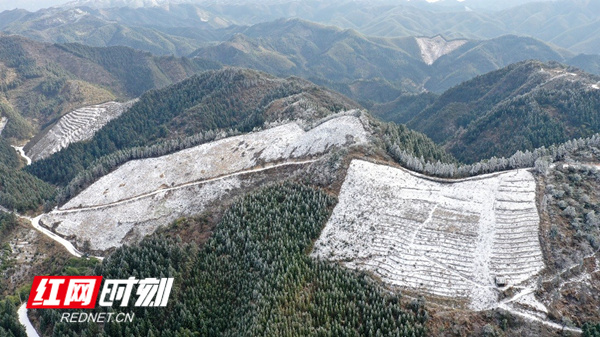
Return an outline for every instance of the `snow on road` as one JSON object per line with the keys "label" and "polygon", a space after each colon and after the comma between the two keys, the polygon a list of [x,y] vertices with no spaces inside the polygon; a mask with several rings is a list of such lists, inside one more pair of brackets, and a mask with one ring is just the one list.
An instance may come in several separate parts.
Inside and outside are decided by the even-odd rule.
{"label": "snow on road", "polygon": [[28,337],[39,337],[39,335],[31,323],[27,315],[27,312],[26,303],[23,303],[19,308],[17,312],[19,321],[26,329],[26,333]]}
{"label": "snow on road", "polygon": [[472,310],[483,310],[496,307],[498,303],[495,277],[503,277],[512,285],[524,282],[543,269],[544,265],[538,237],[539,219],[535,203],[535,180],[527,170],[518,170],[463,180],[459,182],[426,179],[408,171],[355,159],[351,164],[340,193],[338,204],[316,243],[312,255],[320,258],[339,262],[351,268],[371,271],[385,283],[437,296],[464,300]]}
{"label": "snow on road", "polygon": [[31,165],[32,161],[25,153],[23,149],[23,147],[12,146],[19,154],[22,157],[26,160],[26,165]]}
{"label": "snow on road", "polygon": [[70,254],[76,257],[80,257],[84,255],[78,250],[68,241],[57,235],[46,228],[39,225],[39,221],[42,216],[42,214],[34,218],[31,218],[23,216],[22,217],[30,221],[33,227],[44,234],[65,247]]}

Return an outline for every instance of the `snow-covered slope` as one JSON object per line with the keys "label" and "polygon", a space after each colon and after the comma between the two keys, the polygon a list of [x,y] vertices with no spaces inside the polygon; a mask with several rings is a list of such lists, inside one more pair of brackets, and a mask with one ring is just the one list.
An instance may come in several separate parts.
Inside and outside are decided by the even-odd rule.
{"label": "snow-covered slope", "polygon": [[109,102],[82,108],[72,111],[64,116],[40,139],[27,151],[27,155],[34,161],[42,159],[66,147],[72,143],[86,140],[91,138],[94,134],[111,120],[119,116],[132,105],[136,101],[130,101],[126,103]]}
{"label": "snow-covered slope", "polygon": [[9,120],[5,117],[0,117],[0,134],[1,134],[6,125],[8,121]]}
{"label": "snow-covered slope", "polygon": [[443,297],[464,300],[471,309],[482,310],[497,306],[496,277],[505,278],[510,285],[521,283],[539,272],[544,266],[538,235],[539,219],[535,203],[535,180],[527,170],[518,170],[467,179],[456,182],[427,178],[404,170],[357,160],[353,160],[339,195],[339,202],[314,247],[313,256],[340,262],[349,267],[373,272],[385,283]]}
{"label": "snow-covered slope", "polygon": [[455,50],[467,42],[466,40],[455,40],[449,41],[445,40],[442,36],[438,35],[432,38],[424,37],[415,38],[421,52],[421,56],[424,62],[429,65],[433,64],[434,62],[442,56],[447,54]]}
{"label": "snow-covered slope", "polygon": [[309,163],[332,148],[367,142],[367,133],[359,117],[343,116],[328,121],[308,131],[304,130],[294,122],[263,131],[224,139],[156,158],[131,161],[96,182],[66,204],[61,208],[43,216],[40,221],[47,226],[52,226],[58,234],[68,237],[73,235],[79,244],[89,239],[93,249],[104,250],[119,246],[129,240],[134,241],[179,217],[200,213],[213,202],[237,190],[251,188],[260,176],[268,181],[270,175],[273,180],[286,176]]}

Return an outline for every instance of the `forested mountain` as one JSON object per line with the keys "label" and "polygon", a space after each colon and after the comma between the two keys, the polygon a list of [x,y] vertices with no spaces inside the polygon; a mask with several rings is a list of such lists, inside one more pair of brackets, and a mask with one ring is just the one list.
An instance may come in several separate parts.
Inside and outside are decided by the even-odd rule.
{"label": "forested mountain", "polygon": [[[369,107],[373,104],[390,102],[401,94],[416,93],[426,90],[439,93],[475,76],[527,59],[550,60],[574,65],[598,74],[597,60],[584,55],[574,58],[575,54],[526,36],[531,35],[548,42],[548,36],[512,22],[510,9],[495,14],[504,20],[491,22],[491,13],[456,12],[456,8],[437,5],[410,6],[381,3],[369,5],[365,2],[340,4],[331,2],[298,4],[284,2],[275,4],[227,3],[221,4],[170,4],[162,6],[132,8],[128,7],[100,8],[81,7],[51,8],[32,13],[21,10],[0,12],[0,28],[5,32],[19,34],[43,41],[56,42],[77,42],[93,46],[123,45],[161,55],[165,54],[202,56],[225,64],[262,70],[278,76],[300,76],[345,94]],[[574,17],[586,17],[579,21],[591,23],[594,17],[588,10],[591,5],[562,4],[558,9],[545,3],[540,15],[530,6],[515,14],[522,18],[525,12],[538,17],[555,15],[573,25]],[[296,19],[283,19],[266,22],[281,17],[297,17],[353,29],[345,30]],[[406,31],[388,25],[412,22],[421,17]],[[437,36],[444,36],[423,42],[413,36]],[[470,26],[486,27],[483,32],[469,32]],[[575,48],[576,52],[597,52],[584,48]],[[559,8],[571,14],[563,17],[558,14]],[[453,24],[446,22],[450,17],[456,20]],[[524,36],[501,36],[506,34],[519,34]],[[435,24],[431,21],[435,16],[439,19]],[[453,42],[453,48],[444,49]]]}
{"label": "forested mountain", "polygon": [[[382,79],[388,87],[408,91],[419,90],[426,76],[426,65],[421,61],[420,50],[414,38],[393,39],[389,41],[372,41],[354,31],[325,26],[297,19],[287,20],[283,19],[272,22],[255,25],[219,45],[201,48],[191,55],[214,60],[230,65],[253,68],[279,75],[294,75],[317,80],[344,84],[352,86],[354,81],[370,82]],[[361,98],[363,90],[354,90],[354,98]]]}
{"label": "forested mountain", "polygon": [[441,37],[430,39],[408,37],[400,38],[384,38],[363,36],[355,31],[325,26],[296,19],[282,20],[251,26],[219,45],[200,48],[193,55],[232,65],[257,69],[279,75],[292,75],[301,76],[338,91],[369,106],[373,102],[390,102],[402,93],[410,92],[415,93],[425,90],[440,92],[471,78],[519,61],[534,59],[569,63],[573,56],[568,52],[548,45],[536,39],[513,36],[505,36],[489,40],[477,41],[458,40],[456,44],[444,50],[452,41],[447,41]]}
{"label": "forested mountain", "polygon": [[[77,0],[65,6],[32,12],[12,10],[0,14],[0,225],[0,335],[24,336],[14,311],[29,293],[31,275],[101,275],[109,279],[175,277],[169,303],[165,308],[99,307],[90,312],[134,312],[133,323],[60,323],[63,310],[29,310],[31,321],[42,336],[507,336],[598,335],[600,318],[600,93],[599,4],[593,0],[551,1],[508,8],[530,0],[440,0],[438,4],[422,0],[267,1],[101,0]],[[60,136],[49,155],[27,166],[14,147],[29,142],[25,152],[46,134]],[[94,116],[75,109],[109,101],[129,102],[95,128],[81,121],[109,112],[98,108]],[[47,235],[48,231],[64,238],[63,242]],[[73,110],[72,118],[58,119]],[[87,255],[106,257],[101,262]]]}
{"label": "forested mountain", "polygon": [[[589,136],[600,131],[600,121],[598,113],[600,106],[599,77],[556,63],[544,63],[537,61],[526,61],[480,76],[450,89],[440,96],[430,105],[408,122],[409,126],[428,135],[437,143],[442,144],[461,161],[471,162],[494,156],[508,156],[518,150],[531,150],[535,148],[563,142],[572,138]],[[400,111],[400,115],[388,118],[401,121],[407,120],[414,112]],[[407,117],[401,114],[411,113]]]}
{"label": "forested mountain", "polygon": [[[448,1],[430,4],[423,1],[400,2],[396,1],[304,1],[300,3],[291,1],[253,2],[249,1],[201,2],[194,4],[184,4],[172,1],[166,5],[155,1],[154,6],[144,7],[139,1],[128,8],[123,3],[115,2],[98,5],[99,9],[85,7],[93,4],[84,2],[73,2],[69,7],[52,10],[45,10],[32,14],[21,11],[2,15],[10,32],[47,39],[54,42],[84,42],[88,40],[98,46],[112,45],[117,41],[132,43],[163,53],[182,52],[198,42],[223,40],[237,26],[248,26],[281,18],[298,18],[353,29],[367,35],[395,37],[444,35],[448,38],[489,39],[509,34],[533,37],[570,50],[575,53],[598,53],[599,5],[596,1],[577,1],[573,0],[532,2],[518,6],[523,1],[492,6],[476,0],[459,3]],[[196,38],[186,35],[183,30],[175,31],[164,30],[159,28],[194,28],[198,34]],[[148,33],[159,39],[153,42],[145,41],[140,37]],[[73,30],[65,23],[79,19],[83,22],[76,22]],[[229,33],[225,33],[220,28],[229,28]],[[44,24],[29,25],[30,21]]]}
{"label": "forested mountain", "polygon": [[[147,335],[177,336],[198,333],[204,336],[395,336],[424,336],[428,316],[421,301],[411,301],[386,291],[365,275],[310,258],[307,253],[328,217],[335,200],[321,191],[295,184],[287,184],[268,187],[257,193],[244,197],[228,209],[208,240],[198,243],[198,237],[185,237],[185,242],[171,238],[165,239],[163,234],[135,246],[121,248],[94,270],[94,274],[114,279],[135,275],[140,278],[156,276],[175,277],[176,282],[170,297],[169,309],[160,308],[151,310],[130,307],[136,314],[135,322],[128,324],[107,324],[102,327],[92,324],[72,324],[60,323],[61,312],[57,310],[40,310],[35,313],[40,319],[39,329],[45,334],[67,336],[94,336],[99,334],[112,336]],[[198,228],[205,221],[201,218],[181,220],[164,233],[176,232],[178,227]]]}
{"label": "forested mountain", "polygon": [[[203,42],[220,40],[228,36],[235,27],[219,29],[203,23],[200,16],[186,24],[197,26],[204,24],[210,29],[195,28],[193,33],[186,29],[177,29],[185,26],[180,20],[183,13],[194,12],[194,8],[190,8],[186,5],[180,5],[177,10],[163,12],[156,10],[145,13],[142,9],[129,11],[124,8],[117,8],[105,10],[97,10],[87,7],[69,9],[59,8],[44,9],[34,13],[27,12],[23,10],[7,11],[0,13],[0,30],[8,34],[16,34],[44,42],[65,43],[80,43],[95,47],[126,46],[150,52],[156,55],[173,55],[184,56],[198,48]],[[159,23],[162,27],[152,27]]]}
{"label": "forested mountain", "polygon": [[94,48],[76,44],[51,44],[41,43],[17,36],[0,36],[0,115],[8,118],[8,123],[2,133],[2,137],[23,140],[31,137],[64,113],[82,106],[105,102],[109,100],[132,98],[138,96],[147,90],[165,86],[207,69],[219,67],[215,63],[198,59],[193,60],[170,57],[157,57],[125,47]]}
{"label": "forested mountain", "polygon": [[456,85],[473,78],[518,62],[533,59],[544,62],[549,61],[555,61],[568,64],[572,62],[571,55],[564,50],[559,49],[532,38],[508,35],[488,40],[468,42],[454,51],[438,59],[432,66],[428,73],[430,77],[424,86],[427,90],[440,93]]}
{"label": "forested mountain", "polygon": [[28,171],[49,182],[62,185],[66,184],[79,172],[86,168],[99,158],[121,150],[152,145],[163,140],[180,138],[210,131],[213,135],[220,130],[236,129],[240,132],[247,132],[266,123],[295,119],[313,120],[341,110],[348,110],[360,106],[344,96],[318,87],[307,81],[296,78],[282,79],[251,70],[231,68],[217,71],[208,71],[163,89],[151,91],[143,95],[130,109],[98,131],[90,141],[72,144],[66,149],[27,167]]}
{"label": "forested mountain", "polygon": [[[0,138],[0,205],[6,209],[21,212],[32,210],[37,210],[47,200],[53,199],[56,188],[44,182],[28,173],[20,170],[22,165],[17,153],[4,138]],[[0,226],[0,235],[2,229]]]}

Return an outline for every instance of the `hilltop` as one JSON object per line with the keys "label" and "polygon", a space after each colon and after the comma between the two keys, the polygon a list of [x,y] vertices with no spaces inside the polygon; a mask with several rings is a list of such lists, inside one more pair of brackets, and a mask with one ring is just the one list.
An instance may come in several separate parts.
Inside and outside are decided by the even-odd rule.
{"label": "hilltop", "polygon": [[[508,156],[518,150],[532,150],[538,147],[561,143],[573,138],[590,136],[600,131],[600,126],[597,112],[600,105],[599,77],[556,63],[544,63],[537,61],[526,61],[474,78],[450,89],[437,98],[428,106],[419,113],[409,112],[415,116],[407,122],[409,126],[428,135],[460,160],[467,162],[471,162],[495,156]],[[407,120],[404,116],[397,116],[396,118]]]}
{"label": "hilltop", "polygon": [[247,132],[266,123],[270,123],[301,119],[310,121],[341,110],[349,110],[360,105],[337,93],[320,88],[309,82],[298,78],[281,79],[252,70],[230,68],[222,70],[205,72],[160,90],[150,91],[140,97],[136,103],[118,118],[113,120],[100,130],[87,142],[73,144],[66,149],[42,160],[34,162],[27,170],[48,181],[57,184],[66,184],[78,173],[84,170],[97,159],[120,151],[138,147],[149,147],[162,141],[173,140],[182,143],[185,137],[204,133],[201,139],[215,137],[218,131]]}
{"label": "hilltop", "polygon": [[[184,36],[175,32],[163,31],[153,27],[136,24],[131,15],[135,17],[143,16],[138,19],[144,22],[143,13],[134,14],[125,9],[99,10],[86,7],[76,8],[55,8],[43,9],[33,13],[22,10],[7,11],[0,13],[0,30],[7,34],[16,34],[43,42],[62,43],[79,43],[97,47],[124,46],[146,51],[158,55],[170,55],[185,56],[201,46],[203,40],[211,40],[219,37],[219,31],[212,31],[206,33],[204,39],[200,30],[196,36]],[[175,18],[165,20],[167,16],[156,17],[156,10],[153,16],[145,19],[151,22],[174,22]],[[122,17],[114,17],[110,12],[119,12]]]}

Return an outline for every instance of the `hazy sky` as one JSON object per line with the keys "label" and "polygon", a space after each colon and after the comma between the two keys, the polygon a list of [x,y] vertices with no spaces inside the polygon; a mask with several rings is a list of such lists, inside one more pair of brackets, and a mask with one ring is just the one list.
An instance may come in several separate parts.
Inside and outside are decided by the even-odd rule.
{"label": "hazy sky", "polygon": [[0,0],[0,11],[8,10],[16,8],[23,8],[32,11],[37,10],[41,8],[45,8],[69,2],[71,0]]}
{"label": "hazy sky", "polygon": [[[67,3],[73,0],[0,0],[0,11],[8,10],[16,8],[23,8],[31,11],[35,11],[39,9]],[[498,7],[496,6],[488,6],[493,4],[502,3],[509,6],[517,5],[523,3],[531,2],[537,0],[506,0],[502,1],[496,0],[466,0],[467,3],[475,4],[476,3],[485,4],[485,7]],[[429,2],[446,1],[453,1],[451,0],[425,0]],[[544,2],[549,0],[540,0]],[[466,1],[464,0],[455,0],[458,1]],[[411,0],[415,2],[419,0]],[[250,2],[254,0],[247,0]],[[399,4],[402,1],[398,1]],[[507,7],[506,5],[501,7]],[[196,0],[195,2],[200,2]]]}

